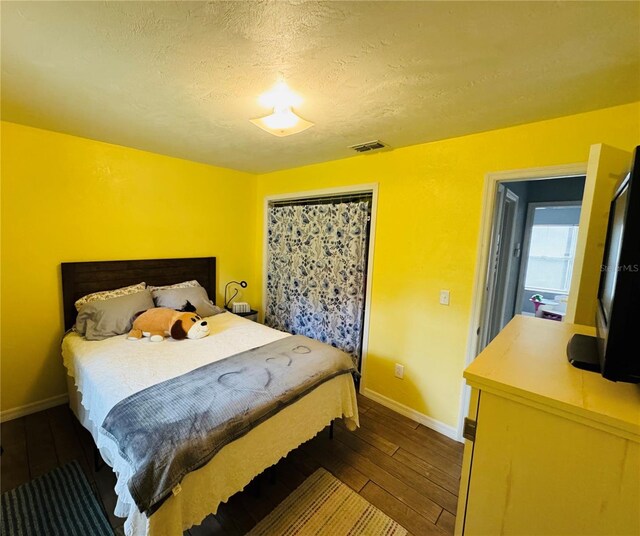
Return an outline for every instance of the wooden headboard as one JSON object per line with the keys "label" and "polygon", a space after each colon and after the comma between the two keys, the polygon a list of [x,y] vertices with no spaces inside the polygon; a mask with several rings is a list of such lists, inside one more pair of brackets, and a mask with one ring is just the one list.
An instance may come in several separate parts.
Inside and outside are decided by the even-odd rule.
{"label": "wooden headboard", "polygon": [[210,299],[215,303],[216,297],[216,257],[195,258],[135,260],[61,263],[65,331],[74,325],[77,313],[74,304],[76,300],[85,295],[95,292],[114,289],[142,282],[155,286],[168,285],[195,279],[206,289]]}

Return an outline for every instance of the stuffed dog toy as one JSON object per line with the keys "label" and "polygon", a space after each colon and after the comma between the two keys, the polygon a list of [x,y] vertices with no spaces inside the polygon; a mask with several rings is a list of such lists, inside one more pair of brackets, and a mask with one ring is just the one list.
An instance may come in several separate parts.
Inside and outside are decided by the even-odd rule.
{"label": "stuffed dog toy", "polygon": [[134,320],[132,329],[128,335],[128,340],[139,340],[144,336],[148,336],[152,342],[159,342],[163,340],[165,336],[170,336],[174,339],[178,340],[189,339],[199,339],[205,337],[209,334],[209,328],[206,321],[203,321],[200,316],[193,312],[178,311],[167,308],[152,308],[142,313]]}

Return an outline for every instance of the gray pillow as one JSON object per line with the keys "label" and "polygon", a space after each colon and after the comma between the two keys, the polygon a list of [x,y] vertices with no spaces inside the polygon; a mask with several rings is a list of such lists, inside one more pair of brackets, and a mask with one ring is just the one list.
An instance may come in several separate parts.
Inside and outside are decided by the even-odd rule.
{"label": "gray pillow", "polygon": [[137,293],[99,301],[90,302],[81,307],[77,317],[74,329],[88,340],[102,340],[110,337],[127,333],[131,330],[134,317],[137,313],[154,307],[152,295],[147,289]]}
{"label": "gray pillow", "polygon": [[184,288],[199,287],[201,286],[197,280],[190,280],[179,283],[170,285],[159,286],[155,286],[149,285],[147,287],[150,291],[171,289],[176,288]]}
{"label": "gray pillow", "polygon": [[202,317],[213,316],[225,312],[222,308],[218,307],[211,302],[204,287],[198,286],[199,287],[153,290],[152,295],[157,307],[165,307],[180,310],[185,306],[188,300],[196,309],[196,312]]}

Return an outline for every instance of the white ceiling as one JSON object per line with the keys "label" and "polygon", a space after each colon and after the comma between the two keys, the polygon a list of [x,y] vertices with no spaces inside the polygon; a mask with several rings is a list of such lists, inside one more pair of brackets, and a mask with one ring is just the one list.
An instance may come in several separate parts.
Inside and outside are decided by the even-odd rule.
{"label": "white ceiling", "polygon": [[[640,99],[640,2],[320,2],[312,1],[176,2],[55,2],[2,2],[2,116],[5,120],[249,172],[263,172],[355,155],[347,146],[376,138],[398,147],[621,104]],[[279,73],[306,100],[296,111],[317,126],[291,137],[277,138],[257,129],[248,119],[269,113],[258,105],[256,97],[274,84]]]}

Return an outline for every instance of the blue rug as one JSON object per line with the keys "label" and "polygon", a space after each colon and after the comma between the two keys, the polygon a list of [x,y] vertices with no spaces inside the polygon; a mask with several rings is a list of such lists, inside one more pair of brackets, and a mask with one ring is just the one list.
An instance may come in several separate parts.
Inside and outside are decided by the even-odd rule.
{"label": "blue rug", "polygon": [[1,536],[31,536],[35,535],[66,536],[113,536],[113,532],[78,462],[73,461],[1,495],[0,528]]}

